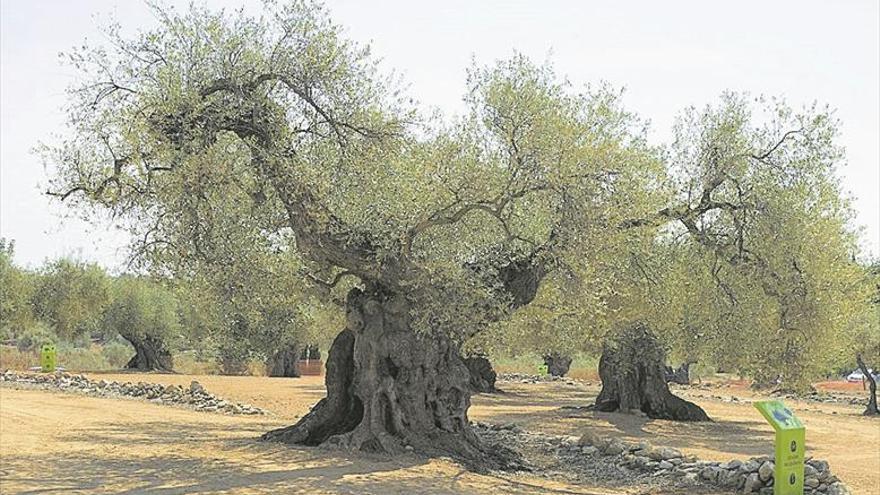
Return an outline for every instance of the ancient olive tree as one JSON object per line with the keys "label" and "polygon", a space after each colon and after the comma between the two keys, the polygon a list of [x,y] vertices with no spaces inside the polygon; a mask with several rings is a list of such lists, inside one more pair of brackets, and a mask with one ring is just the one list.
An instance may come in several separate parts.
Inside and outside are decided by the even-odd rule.
{"label": "ancient olive tree", "polygon": [[112,282],[112,299],[103,314],[102,323],[104,327],[117,332],[135,348],[135,354],[127,363],[126,368],[142,371],[162,371],[169,372],[173,370],[172,345],[180,336],[181,331],[177,299],[172,291],[159,283],[145,278],[122,276]]}
{"label": "ancient olive tree", "polygon": [[[666,243],[672,245],[676,235],[685,234],[676,250],[685,250],[690,266],[679,263],[672,276],[673,283],[683,291],[657,290],[647,294],[646,302],[655,308],[681,347],[710,345],[716,360],[723,352],[741,372],[761,382],[779,381],[787,388],[801,389],[828,367],[837,341],[863,299],[858,295],[862,271],[853,258],[859,252],[848,199],[840,190],[836,170],[844,154],[835,142],[839,125],[828,110],[813,106],[797,112],[781,102],[726,94],[718,106],[684,112],[676,127],[676,139],[671,149],[672,176],[687,209],[681,210]],[[696,212],[715,205],[713,213],[696,217],[686,211]],[[690,291],[682,281],[692,280]],[[682,355],[683,360],[699,357]]]}
{"label": "ancient olive tree", "polygon": [[[655,338],[640,340],[669,349],[678,361],[688,362],[697,359],[738,371],[760,382],[778,382],[799,390],[832,365],[844,333],[864,305],[860,287],[861,269],[853,259],[858,251],[848,200],[840,191],[835,172],[842,155],[835,143],[837,124],[827,111],[815,107],[796,112],[782,103],[726,93],[718,105],[685,111],[675,127],[675,142],[667,149],[668,173],[659,185],[669,205],[650,215],[623,220],[615,231],[608,231],[597,255],[584,245],[580,265],[572,259],[564,266],[579,280],[591,280],[582,290],[563,282],[561,269],[546,280],[533,303],[513,316],[514,327],[506,323],[491,339],[532,348],[561,340],[563,349],[593,350],[596,342],[610,342],[603,350],[630,357],[663,355],[655,352],[619,352],[623,344],[616,333],[634,335],[628,322],[645,322]],[[641,376],[633,371],[645,366],[653,370],[666,363],[628,363],[606,353],[600,365],[601,376]],[[619,402],[603,396],[604,408]],[[614,236],[624,236],[625,243],[612,244]],[[616,370],[601,369],[615,363],[624,363]],[[655,395],[666,395],[665,385]]]}
{"label": "ancient olive tree", "polygon": [[[707,150],[685,202],[669,192],[661,153],[645,144],[643,124],[620,107],[615,93],[604,88],[576,93],[547,67],[537,67],[521,57],[469,72],[466,115],[449,123],[419,117],[393,79],[381,76],[368,50],[343,39],[319,6],[298,2],[280,8],[270,4],[262,19],[192,9],[182,14],[157,9],[160,27],[129,40],[110,30],[111,47],[74,52],[71,58],[89,80],[72,90],[71,139],[45,151],[57,170],[50,192],[84,208],[107,209],[132,227],[137,255],[173,268],[178,260],[213,258],[209,237],[221,243],[228,229],[214,227],[248,222],[278,256],[296,253],[313,283],[345,303],[345,325],[328,351],[326,379],[327,396],[295,425],[267,433],[264,438],[308,445],[329,444],[370,451],[401,452],[409,446],[426,453],[442,452],[468,459],[485,458],[487,453],[468,425],[469,373],[458,352],[462,342],[534,301],[543,285],[574,288],[570,292],[609,295],[599,306],[623,308],[611,282],[590,286],[620,262],[607,256],[634,246],[646,250],[669,222],[679,222],[692,237],[730,261],[762,267],[736,239],[719,238],[706,226],[740,208],[721,196],[736,193],[738,163]],[[784,134],[778,146],[754,139],[757,159],[766,161],[776,148],[793,148]]]}

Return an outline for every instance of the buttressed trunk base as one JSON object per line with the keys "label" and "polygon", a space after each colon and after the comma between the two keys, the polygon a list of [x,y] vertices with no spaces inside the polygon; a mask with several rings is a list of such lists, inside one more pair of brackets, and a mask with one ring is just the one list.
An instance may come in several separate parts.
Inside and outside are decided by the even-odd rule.
{"label": "buttressed trunk base", "polygon": [[145,371],[156,371],[171,372],[173,369],[173,359],[171,354],[161,340],[150,336],[141,338],[123,335],[132,345],[135,349],[136,353],[125,366],[126,369]]}
{"label": "buttressed trunk base", "polygon": [[665,352],[656,338],[644,324],[636,323],[606,343],[599,361],[599,372],[602,383],[602,389],[596,400],[596,410],[607,412],[619,411],[628,412],[635,410],[641,411],[651,418],[684,421],[710,421],[704,410],[695,404],[675,396],[669,390],[665,377]]}
{"label": "buttressed trunk base", "polygon": [[469,372],[453,342],[443,335],[419,335],[410,328],[408,302],[402,297],[377,290],[368,292],[355,288],[348,293],[346,304],[347,326],[335,339],[329,351],[325,378],[327,396],[320,401],[295,425],[271,431],[263,435],[262,439],[304,445],[326,445],[356,450],[394,454],[411,450],[430,455],[449,455],[484,466],[504,467],[496,448],[491,455],[471,429],[467,415],[470,403]]}

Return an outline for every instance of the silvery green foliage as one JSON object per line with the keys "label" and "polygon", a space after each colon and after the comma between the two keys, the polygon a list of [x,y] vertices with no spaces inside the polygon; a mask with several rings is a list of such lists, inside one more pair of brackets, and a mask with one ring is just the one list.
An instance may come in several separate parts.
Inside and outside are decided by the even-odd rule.
{"label": "silvery green foliage", "polygon": [[[408,295],[416,329],[441,331],[464,341],[486,327],[502,345],[594,347],[614,322],[649,319],[671,346],[711,355],[693,344],[696,340],[739,353],[736,363],[795,362],[793,380],[812,372],[814,351],[826,348],[847,321],[846,303],[862,304],[853,294],[855,240],[847,198],[841,195],[834,171],[842,157],[834,114],[818,106],[796,111],[781,102],[725,93],[717,105],[683,112],[669,147],[649,146],[644,122],[623,107],[620,92],[605,85],[579,89],[557,76],[552,66],[534,64],[522,55],[468,71],[465,114],[451,119],[420,112],[395,77],[381,74],[368,48],[346,40],[320,5],[296,1],[284,4],[268,2],[261,18],[194,7],[184,12],[155,8],[158,28],[129,38],[111,25],[106,46],[78,48],[67,57],[85,78],[70,90],[70,135],[42,151],[53,168],[51,190],[91,218],[104,211],[133,231],[133,259],[156,272],[187,280],[222,273],[229,302],[237,299],[233,281],[284,280],[293,273],[332,300],[340,300],[344,287],[361,282]],[[749,345],[728,346],[737,334]],[[284,281],[283,290],[304,291]],[[768,370],[748,369],[757,377]]]}

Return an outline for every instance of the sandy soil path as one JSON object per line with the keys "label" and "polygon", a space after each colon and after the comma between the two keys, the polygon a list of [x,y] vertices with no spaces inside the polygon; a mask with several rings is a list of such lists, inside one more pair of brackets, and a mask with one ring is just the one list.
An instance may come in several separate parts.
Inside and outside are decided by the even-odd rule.
{"label": "sandy soil path", "polygon": [[538,478],[476,475],[445,459],[427,461],[410,455],[391,460],[363,455],[350,457],[317,449],[299,449],[256,441],[256,437],[266,429],[285,424],[285,420],[227,416],[151,404],[143,401],[104,399],[41,391],[0,389],[0,494],[87,494],[98,493],[168,495],[201,494],[392,494],[622,494],[627,492],[566,485]]}
{"label": "sandy soil path", "polygon": [[[412,493],[551,494],[607,494],[638,493],[598,487],[573,486],[532,477],[476,475],[447,460],[425,460],[412,456],[393,460],[314,449],[298,449],[254,441],[259,434],[273,427],[292,423],[324,394],[321,377],[284,378],[123,374],[94,374],[94,378],[187,385],[195,378],[215,395],[268,409],[274,413],[271,417],[232,417],[152,404],[143,401],[102,399],[47,392],[0,389],[0,493],[142,493],[160,495],[206,493],[408,494]],[[670,445],[707,459],[727,460],[771,453],[773,433],[748,402],[728,403],[713,397],[735,395],[745,402],[757,398],[746,391],[715,391],[689,390],[681,393],[701,404],[716,421],[700,425],[648,420],[631,416],[559,408],[589,404],[599,389],[594,385],[569,386],[558,382],[542,384],[503,384],[504,394],[475,396],[470,415],[474,421],[513,422],[531,430],[578,435],[590,430],[634,439],[645,438],[658,445]],[[880,495],[880,421],[859,417],[857,407],[795,402],[794,407],[808,428],[808,455],[830,460],[833,470],[859,494]]]}

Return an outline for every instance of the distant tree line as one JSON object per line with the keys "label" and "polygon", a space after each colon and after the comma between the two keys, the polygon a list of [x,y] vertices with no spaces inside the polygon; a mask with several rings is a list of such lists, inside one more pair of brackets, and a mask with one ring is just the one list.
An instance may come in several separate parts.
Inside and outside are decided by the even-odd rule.
{"label": "distant tree line", "polygon": [[[47,261],[41,267],[31,270],[13,264],[14,242],[0,238],[0,339],[25,351],[31,351],[46,343],[62,343],[77,347],[99,344],[107,345],[125,342],[131,346],[127,369],[173,371],[173,354],[183,351],[193,351],[199,360],[214,360],[224,373],[236,374],[245,372],[249,363],[254,360],[266,361],[267,373],[282,376],[296,376],[296,359],[279,368],[276,362],[283,355],[298,357],[302,351],[321,339],[312,329],[323,314],[320,307],[309,307],[307,299],[283,300],[272,296],[272,287],[258,280],[248,280],[238,272],[225,272],[226,278],[203,271],[187,280],[130,274],[112,275],[99,265],[69,258]],[[321,323],[333,324],[332,319]]]}

